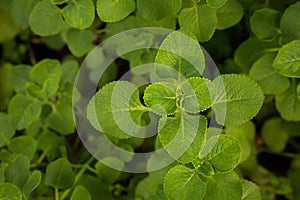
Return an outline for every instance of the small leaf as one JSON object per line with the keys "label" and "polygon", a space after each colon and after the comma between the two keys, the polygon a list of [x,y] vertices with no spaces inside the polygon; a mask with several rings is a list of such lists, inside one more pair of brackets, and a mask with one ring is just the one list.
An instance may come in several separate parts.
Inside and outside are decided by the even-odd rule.
{"label": "small leaf", "polygon": [[80,185],[76,186],[76,187],[73,192],[70,200],[81,200],[83,199],[88,200],[92,200],[92,198],[89,192],[84,186]]}
{"label": "small leaf", "polygon": [[177,108],[176,103],[176,90],[175,85],[165,82],[162,82],[158,83],[154,83],[150,85],[145,89],[143,99],[144,97],[145,104],[149,107],[151,107],[151,110],[156,113],[161,115],[174,114]]}
{"label": "small leaf", "polygon": [[282,76],[275,71],[272,66],[275,56],[275,54],[271,53],[264,55],[257,60],[253,65],[249,73],[249,76],[259,84],[265,94],[279,94],[286,90],[290,85],[288,78]]}
{"label": "small leaf", "polygon": [[135,10],[135,1],[131,0],[117,0],[119,1],[111,0],[97,0],[97,12],[100,19],[105,22],[117,22],[123,19],[129,15],[129,14]]}
{"label": "small leaf", "polygon": [[280,27],[282,34],[282,39],[284,43],[288,43],[294,40],[300,39],[300,21],[298,20],[296,20],[300,18],[300,11],[299,13],[300,5],[300,1],[289,6],[284,12],[280,22]]}
{"label": "small leaf", "polygon": [[9,104],[8,111],[9,117],[14,127],[18,130],[19,130],[23,129],[27,127],[31,124],[38,119],[41,113],[41,106],[32,99],[28,97],[23,95],[17,94],[11,100]]}
{"label": "small leaf", "polygon": [[182,5],[182,1],[180,0],[150,0],[152,1],[146,0],[137,0],[137,9],[142,16],[144,18],[148,20],[156,20],[168,17],[175,16],[180,9]]}
{"label": "small leaf", "polygon": [[214,8],[218,8],[225,4],[227,1],[228,0],[207,0],[207,4],[212,7]]}
{"label": "small leaf", "polygon": [[8,118],[7,114],[3,113],[0,112],[0,122],[1,126],[0,131],[0,147],[2,147],[8,144],[13,136],[14,136],[15,132],[15,131],[10,121],[9,120],[9,116]]}
{"label": "small leaf", "polygon": [[221,135],[219,136],[215,136],[210,138],[205,144],[202,150],[199,154],[200,159],[203,159],[211,163],[216,171],[217,172],[227,172],[233,170],[238,164],[240,160],[241,152],[241,148],[239,143],[237,140],[230,136],[225,135]]}
{"label": "small leaf", "polygon": [[262,105],[264,100],[264,96],[261,89],[256,82],[244,76],[239,75],[235,74],[228,74],[219,76],[213,81],[217,90],[215,102],[213,104],[212,108],[216,115],[216,119],[218,123],[223,124],[230,126],[239,125],[253,118],[257,114],[260,109]]}
{"label": "small leaf", "polygon": [[242,200],[261,200],[261,195],[260,188],[254,183],[244,179],[242,179],[241,182],[243,190]]}
{"label": "small leaf", "polygon": [[26,182],[27,179],[29,174],[30,166],[30,161],[28,157],[29,156],[21,155],[19,156],[18,156],[13,160],[11,162],[7,168],[6,167],[5,174],[6,180],[14,184],[20,188],[22,188]]}
{"label": "small leaf", "polygon": [[29,198],[29,196],[32,191],[40,184],[42,176],[41,172],[37,170],[34,170],[26,182],[22,189],[23,192],[23,196],[27,198],[28,200]]}
{"label": "small leaf", "polygon": [[59,8],[52,4],[51,4],[49,0],[45,0],[38,2],[33,9],[30,15],[29,22],[29,24],[33,32],[39,35],[44,36],[54,35],[60,32],[64,27],[64,22],[61,15],[61,10],[60,12]]}
{"label": "small leaf", "polygon": [[51,3],[55,5],[60,5],[64,3],[68,2],[68,0],[51,0]]}
{"label": "small leaf", "polygon": [[37,143],[35,139],[33,137],[29,136],[19,136],[12,139],[8,146],[8,149],[16,155],[24,155],[28,156],[30,160],[32,159],[36,151],[37,147]]}
{"label": "small leaf", "polygon": [[73,60],[67,60],[62,63],[62,74],[61,83],[60,81],[61,86],[65,86],[68,82],[69,83],[73,85],[75,81],[78,69],[79,69],[79,66],[77,61],[72,59]]}
{"label": "small leaf", "polygon": [[110,185],[114,183],[114,182],[118,180],[121,174],[121,171],[111,168],[104,164],[105,163],[109,163],[111,167],[112,166],[117,165],[121,168],[123,168],[124,164],[122,161],[116,158],[112,157],[107,157],[103,159],[96,163],[95,167],[98,173],[97,174],[102,181],[104,183]]}
{"label": "small leaf", "polygon": [[92,37],[93,35],[92,31],[90,30],[86,30],[70,29],[67,33],[67,44],[72,54],[78,57],[81,57],[90,51],[93,47],[92,43],[93,41]]}
{"label": "small leaf", "polygon": [[60,158],[50,163],[47,167],[45,177],[45,183],[46,185],[60,189],[65,189],[69,188],[73,185],[75,176],[73,171],[72,170],[71,163],[65,158]]}
{"label": "small leaf", "polygon": [[288,44],[284,45],[279,51],[275,59],[273,64],[273,68],[280,74],[287,77],[293,77],[300,78],[300,40],[294,40]]}
{"label": "small leaf", "polygon": [[242,19],[243,15],[243,8],[239,1],[235,0],[228,0],[226,3],[219,8],[217,10],[217,27],[215,27],[219,30],[223,30],[233,26],[238,23]]}
{"label": "small leaf", "polygon": [[2,43],[8,40],[12,39],[20,32],[20,28],[14,23],[14,20],[11,12],[12,6],[11,0],[10,2],[2,0],[1,2],[0,0],[0,19],[2,19],[0,22],[0,31],[1,29],[0,36],[0,43]]}
{"label": "small leaf", "polygon": [[78,0],[70,2],[67,6],[65,6],[62,11],[62,14],[66,22],[72,26],[72,27],[80,29],[85,29],[91,26],[94,20],[95,14],[95,10],[93,0]]}
{"label": "small leaf", "polygon": [[200,5],[194,4],[194,6],[190,8],[184,8],[180,13],[178,18],[180,27],[186,29],[190,31],[197,36],[198,40],[202,42],[205,42],[209,40],[213,35],[217,26],[217,15],[215,9],[212,8],[207,5]]}
{"label": "small leaf", "polygon": [[206,190],[206,185],[204,181],[198,176],[195,170],[186,167],[182,165],[178,165],[169,170],[164,179],[164,191],[168,199],[181,200],[197,200],[202,199],[205,194]]}
{"label": "small leaf", "polygon": [[256,10],[252,16],[251,15],[250,24],[251,28],[254,34],[261,40],[271,40],[279,34],[277,26],[278,26],[279,16],[279,12],[275,10],[268,8],[261,8],[263,9]]}
{"label": "small leaf", "polygon": [[219,199],[226,200],[241,199],[242,197],[242,186],[240,182],[240,180],[238,176],[235,172],[231,172],[227,173],[222,173],[216,174],[208,179],[207,182],[207,189],[206,194],[204,198],[206,200]]}
{"label": "small leaf", "polygon": [[11,183],[0,183],[0,199],[7,200],[21,200],[22,198],[22,194],[19,188],[13,184]]}
{"label": "small leaf", "polygon": [[33,8],[38,2],[38,0],[13,0],[12,3],[11,14],[12,12],[12,17],[14,21],[17,25],[23,29],[24,29],[28,27],[28,20],[31,12]]}
{"label": "small leaf", "polygon": [[29,74],[30,74],[31,66],[27,65],[25,65],[21,64],[21,65],[14,66],[14,67],[11,71],[9,75],[9,78],[16,92],[19,93],[25,94],[25,87],[26,83],[30,81]]}

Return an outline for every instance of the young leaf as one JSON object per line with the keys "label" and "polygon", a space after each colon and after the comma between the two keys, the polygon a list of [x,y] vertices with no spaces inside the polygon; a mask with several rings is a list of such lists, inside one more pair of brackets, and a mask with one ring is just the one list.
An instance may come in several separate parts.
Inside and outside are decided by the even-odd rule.
{"label": "young leaf", "polygon": [[161,82],[159,83],[154,83],[150,85],[145,89],[143,98],[145,103],[148,107],[151,107],[151,110],[156,113],[161,115],[174,114],[177,108],[176,103],[176,90],[175,85],[165,82]]}
{"label": "young leaf", "polygon": [[285,10],[280,22],[280,27],[282,34],[282,39],[284,43],[288,43],[292,41],[292,40],[296,40],[300,38],[300,21],[298,20],[296,20],[300,18],[300,11],[299,13],[300,6],[300,2],[298,2],[296,3],[291,5]]}
{"label": "young leaf", "polygon": [[25,184],[22,189],[23,193],[23,196],[26,198],[24,199],[29,199],[29,196],[32,191],[40,184],[42,176],[41,172],[37,170],[34,170],[30,176],[27,180]]}
{"label": "young leaf", "polygon": [[41,113],[41,106],[32,99],[28,97],[23,95],[17,94],[11,99],[9,104],[8,111],[9,117],[12,123],[16,130],[20,130],[25,128],[29,126],[31,124],[38,119]]}
{"label": "young leaf", "polygon": [[61,86],[64,86],[69,83],[73,85],[74,84],[77,73],[79,66],[77,61],[72,59],[73,60],[67,60],[62,63],[62,77],[60,82]]}
{"label": "young leaf", "polygon": [[217,9],[217,27],[215,27],[219,30],[223,30],[233,26],[238,23],[242,19],[243,15],[243,8],[241,4],[236,0],[228,0],[226,3]]}
{"label": "young leaf", "polygon": [[245,179],[242,179],[241,182],[243,190],[242,200],[261,200],[261,194],[260,189],[256,184]]}
{"label": "young leaf", "polygon": [[0,147],[2,147],[8,144],[13,136],[14,136],[15,132],[15,131],[10,121],[9,120],[9,116],[8,118],[7,114],[3,113],[0,112],[0,122],[1,126],[0,133]]}
{"label": "young leaf", "polygon": [[76,187],[73,192],[70,200],[81,200],[83,199],[88,200],[92,200],[92,198],[89,192],[84,186],[80,185],[76,186]]}
{"label": "young leaf", "polygon": [[215,90],[214,85],[210,80],[198,77],[193,77],[188,79],[188,81],[184,82],[181,87],[182,95],[182,106],[185,111],[192,113],[196,113],[201,112],[209,108],[214,100],[216,93],[215,95]]}
{"label": "young leaf", "polygon": [[194,4],[194,6],[190,8],[184,8],[180,13],[178,18],[180,27],[185,28],[190,31],[196,35],[199,41],[204,42],[208,41],[213,35],[217,26],[217,15],[215,9],[212,8],[207,5],[200,5]]}
{"label": "young leaf", "polygon": [[87,53],[91,50],[93,46],[92,43],[92,38],[93,34],[91,30],[86,30],[70,29],[67,33],[67,44],[72,54],[78,57],[81,57]]}
{"label": "young leaf", "polygon": [[45,177],[45,184],[52,187],[60,189],[65,189],[69,188],[73,185],[75,176],[73,171],[72,170],[71,163],[65,158],[60,158],[50,163],[47,167]]}
{"label": "young leaf", "polygon": [[5,199],[10,200],[18,200],[22,199],[22,194],[19,188],[13,184],[11,183],[0,183],[0,199],[7,200]]}
{"label": "young leaf", "polygon": [[261,8],[263,9],[256,10],[252,16],[251,15],[250,24],[251,28],[254,34],[261,40],[271,40],[279,34],[277,26],[278,26],[279,18],[279,12],[275,10],[268,8]]}
{"label": "young leaf", "polygon": [[111,0],[97,0],[97,12],[100,19],[105,22],[117,22],[123,19],[129,15],[129,14],[135,10],[135,1],[131,0],[121,0],[117,1]]}
{"label": "young leaf", "polygon": [[207,189],[206,194],[204,198],[205,200],[218,199],[226,200],[241,199],[242,195],[242,186],[240,182],[240,180],[238,176],[235,172],[230,172],[228,173],[220,173],[208,178],[207,183]]}
{"label": "young leaf", "polygon": [[263,103],[264,97],[263,93],[261,89],[256,82],[244,76],[233,74],[228,74],[219,76],[213,81],[217,90],[216,95],[215,101],[212,107],[216,115],[216,119],[218,123],[223,124],[228,126],[232,126],[239,125],[253,118],[257,114],[261,107]]}
{"label": "young leaf", "polygon": [[282,76],[275,71],[272,66],[275,56],[275,54],[271,53],[264,55],[257,60],[253,65],[249,73],[249,76],[259,84],[265,94],[279,94],[286,90],[290,85],[288,78]]}
{"label": "young leaf", "polygon": [[24,155],[28,156],[30,160],[32,159],[36,151],[37,147],[37,143],[35,139],[33,137],[29,136],[20,136],[13,138],[9,144],[8,147],[9,150],[16,155]]}
{"label": "young leaf", "polygon": [[140,133],[142,120],[141,117],[144,112],[148,111],[148,108],[142,105],[139,98],[139,92],[136,86],[131,83],[124,81],[120,81],[116,82],[113,82],[106,85],[96,94],[95,105],[96,113],[100,127],[105,133],[118,138],[123,138],[123,139],[131,137],[130,135],[135,135]]}
{"label": "young leaf", "polygon": [[78,0],[70,2],[67,6],[65,6],[62,11],[62,14],[66,22],[72,26],[72,27],[80,29],[85,29],[91,26],[94,20],[95,14],[95,10],[93,0]]}
{"label": "young leaf", "polygon": [[227,1],[228,0],[207,0],[207,4],[212,7],[214,8],[218,8],[225,4]]}
{"label": "young leaf", "polygon": [[180,9],[182,4],[182,0],[154,0],[150,1],[146,0],[138,0],[137,3],[137,9],[142,16],[144,18],[148,20],[156,20],[161,19],[167,17],[175,16]]}
{"label": "young leaf", "polygon": [[[204,56],[202,50],[199,45],[194,35],[191,33],[184,30],[180,30],[182,31],[174,32],[170,33],[164,40],[159,49],[156,56],[155,61],[158,65],[155,65],[156,72],[159,77],[166,78],[164,77],[178,79],[178,82],[181,82],[182,76],[186,78],[190,77],[199,76],[203,73],[205,66]],[[174,70],[176,71],[174,74]]]}
{"label": "young leaf", "polygon": [[241,152],[241,148],[239,143],[237,140],[230,136],[225,135],[221,135],[219,136],[215,136],[211,138],[207,141],[206,142],[202,150],[199,154],[200,159],[204,159],[206,161],[211,163],[216,171],[217,172],[227,172],[233,170],[238,164],[240,160]]}
{"label": "young leaf", "polygon": [[280,49],[275,59],[273,64],[273,68],[280,74],[287,77],[293,77],[300,78],[300,50],[299,52],[300,46],[300,40],[295,40],[285,45],[281,48]]}
{"label": "young leaf", "polygon": [[207,128],[207,121],[205,117],[200,115],[190,115],[182,112],[179,116],[175,117],[169,117],[161,118],[158,129],[159,129],[158,136],[161,143],[168,153],[179,162],[184,164],[192,161],[197,158],[198,154],[202,147],[204,141]]}
{"label": "young leaf", "polygon": [[30,15],[29,22],[29,24],[33,32],[39,35],[44,36],[54,35],[60,32],[64,27],[64,22],[61,15],[61,10],[60,12],[59,8],[54,5],[48,0],[44,0],[39,2],[38,2],[33,9]]}
{"label": "young leaf", "polygon": [[165,175],[164,182],[164,191],[168,199],[181,200],[197,200],[202,199],[205,194],[206,190],[206,185],[204,181],[199,177],[194,169],[191,169],[186,167],[182,165],[178,165],[167,171],[169,172]]}
{"label": "young leaf", "polygon": [[13,160],[11,162],[5,171],[5,177],[7,181],[12,183],[21,188],[23,187],[27,180],[30,168],[30,161],[27,155],[19,155]]}

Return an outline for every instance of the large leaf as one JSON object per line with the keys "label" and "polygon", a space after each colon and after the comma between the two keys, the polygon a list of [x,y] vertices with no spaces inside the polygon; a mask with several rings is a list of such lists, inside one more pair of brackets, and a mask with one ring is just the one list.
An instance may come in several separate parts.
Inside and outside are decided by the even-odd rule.
{"label": "large leaf", "polygon": [[300,6],[300,2],[298,2],[296,3],[291,5],[285,10],[283,15],[281,19],[280,26],[280,30],[281,28],[283,42],[287,43],[293,40],[300,39],[300,20],[298,20],[300,17],[300,11],[299,13]]}
{"label": "large leaf", "polygon": [[185,113],[181,113],[176,117],[166,117],[161,119],[159,123],[159,128],[158,136],[160,141],[162,145],[171,156],[179,162],[186,163],[190,162],[198,157],[198,154],[202,147],[206,133],[207,127],[207,121],[204,116],[194,115],[190,115]]}
{"label": "large leaf", "polygon": [[181,200],[197,200],[202,199],[205,194],[206,190],[206,185],[204,181],[198,176],[195,170],[186,167],[182,165],[178,165],[171,169],[169,171],[165,176],[164,181],[164,191],[168,199]]}
{"label": "large leaf", "polygon": [[9,117],[14,127],[18,130],[19,130],[23,129],[27,127],[31,124],[38,119],[41,113],[41,106],[32,99],[28,97],[23,95],[17,94],[11,100],[9,104],[8,111]]}
{"label": "large leaf", "polygon": [[66,22],[72,26],[72,27],[80,29],[85,29],[91,26],[94,20],[95,14],[95,10],[93,0],[77,0],[71,2],[66,6],[63,8],[62,13],[64,18]]}
{"label": "large leaf", "polygon": [[142,122],[141,116],[150,109],[141,104],[139,97],[139,92],[136,86],[131,83],[124,81],[119,81],[110,83],[105,86],[96,94],[95,101],[95,108],[89,110],[95,110],[96,108],[96,113],[101,130],[105,133],[115,137],[122,138],[128,138],[134,135],[139,134],[142,128],[141,126]]}
{"label": "large leaf", "polygon": [[179,10],[180,10],[182,2],[180,1],[182,0],[150,0],[152,1],[146,0],[137,0],[137,8],[142,17],[149,20],[156,20],[161,19],[166,17],[170,17],[176,15]]}
{"label": "large leaf", "polygon": [[3,113],[0,112],[0,122],[1,126],[0,133],[0,147],[4,146],[8,144],[9,144],[11,138],[14,136],[15,132],[15,131],[10,121],[9,120],[9,116],[8,118],[7,114]]}
{"label": "large leaf", "polygon": [[239,125],[253,118],[257,114],[261,107],[263,103],[264,97],[263,93],[261,89],[256,82],[244,76],[233,74],[228,74],[219,76],[213,81],[217,90],[215,102],[214,102],[212,107],[216,115],[217,122],[229,126]]}
{"label": "large leaf", "polygon": [[212,8],[207,5],[200,5],[194,4],[194,6],[190,8],[184,8],[180,13],[178,18],[180,27],[185,28],[194,33],[197,37],[199,41],[204,42],[208,41],[213,35],[217,26],[217,15],[215,9]]}
{"label": "large leaf", "polygon": [[236,24],[242,19],[243,15],[243,8],[241,4],[238,1],[234,0],[228,0],[226,3],[219,8],[217,10],[217,29],[222,30],[226,29]]}
{"label": "large leaf", "polygon": [[284,76],[300,78],[300,40],[294,40],[288,44],[284,45],[279,51],[275,59],[273,64],[273,68],[279,73]]}
{"label": "large leaf", "polygon": [[135,10],[135,2],[132,0],[121,0],[117,1],[111,0],[97,0],[97,12],[100,19],[105,22],[116,22],[121,20],[128,16],[129,14]]}
{"label": "large leaf", "polygon": [[74,181],[75,176],[73,170],[72,172],[72,167],[70,162],[65,158],[60,158],[50,163],[47,167],[45,177],[45,184],[52,187],[60,189],[66,189],[72,186]]}
{"label": "large leaf", "polygon": [[33,32],[39,35],[44,36],[54,35],[60,32],[64,27],[64,22],[61,15],[61,10],[60,12],[59,8],[54,5],[51,4],[49,0],[45,0],[38,2],[33,9],[30,15],[29,22],[29,24]]}
{"label": "large leaf", "polygon": [[249,76],[259,84],[265,94],[279,94],[286,90],[289,87],[290,83],[288,79],[288,78],[282,76],[275,71],[272,66],[275,56],[275,54],[271,53],[264,55],[257,60],[253,65],[249,73]]}
{"label": "large leaf", "polygon": [[11,183],[0,183],[0,199],[7,200],[18,200],[22,199],[22,195],[21,191],[18,187]]}

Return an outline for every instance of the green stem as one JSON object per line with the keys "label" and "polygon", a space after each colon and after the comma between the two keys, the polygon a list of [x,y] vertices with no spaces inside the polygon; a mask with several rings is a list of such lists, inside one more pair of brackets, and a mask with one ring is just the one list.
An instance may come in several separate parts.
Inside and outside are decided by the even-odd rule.
{"label": "green stem", "polygon": [[275,52],[279,51],[281,47],[277,47],[273,48],[265,49],[265,53],[271,52]]}
{"label": "green stem", "polygon": [[80,171],[78,173],[75,178],[74,183],[72,187],[64,191],[64,192],[61,197],[61,200],[66,199],[66,198],[73,189],[77,183],[78,181],[84,173],[88,168],[91,163],[94,159],[92,156],[82,167]]}
{"label": "green stem", "polygon": [[37,167],[39,164],[40,166],[40,164],[47,155],[49,153],[46,151],[44,151],[41,156],[40,156],[36,162],[31,165],[31,168]]}
{"label": "green stem", "polygon": [[59,200],[59,191],[57,187],[55,187],[55,200]]}

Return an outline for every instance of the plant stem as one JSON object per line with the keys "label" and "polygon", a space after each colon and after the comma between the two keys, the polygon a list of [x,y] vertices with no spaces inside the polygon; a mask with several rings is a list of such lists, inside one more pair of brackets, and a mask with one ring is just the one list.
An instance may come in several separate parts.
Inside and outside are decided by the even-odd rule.
{"label": "plant stem", "polygon": [[59,191],[57,187],[55,187],[55,200],[59,200]]}
{"label": "plant stem", "polygon": [[274,47],[276,48],[271,48],[265,49],[265,53],[270,52],[275,52],[279,51],[281,47]]}

